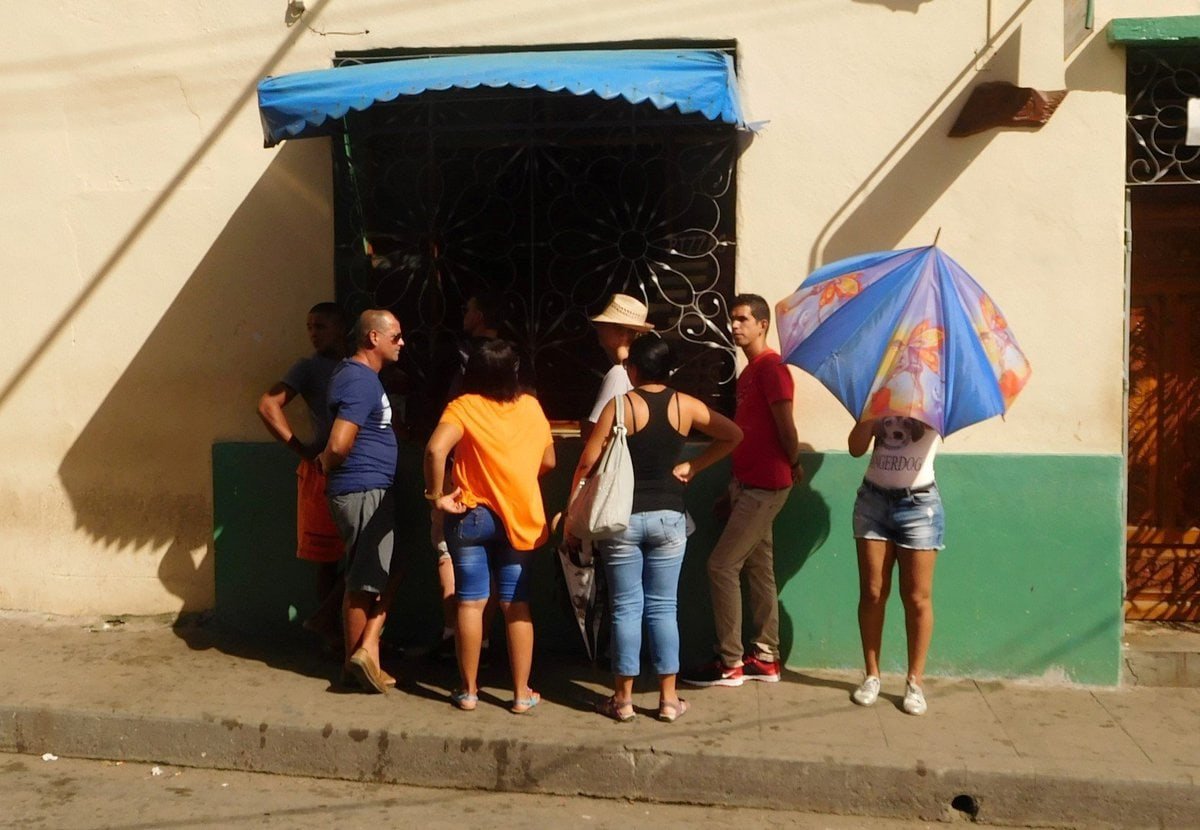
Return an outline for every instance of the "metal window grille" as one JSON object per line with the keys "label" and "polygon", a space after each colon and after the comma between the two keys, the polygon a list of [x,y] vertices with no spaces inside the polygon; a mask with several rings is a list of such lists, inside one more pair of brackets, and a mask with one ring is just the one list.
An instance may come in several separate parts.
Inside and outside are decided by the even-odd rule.
{"label": "metal window grille", "polygon": [[1130,49],[1127,58],[1127,90],[1126,94],[1128,135],[1127,158],[1127,185],[1200,183],[1200,147],[1185,144],[1188,99],[1200,97],[1200,49]]}
{"label": "metal window grille", "polygon": [[673,383],[727,413],[733,408],[734,351],[728,332],[728,303],[734,288],[736,133],[732,127],[642,104],[536,91],[479,89],[429,93],[347,115],[343,136],[334,140],[337,288],[339,300],[351,311],[373,306],[391,308],[403,324],[407,346],[400,363],[411,425],[419,432],[432,426],[456,369],[465,300],[480,289],[502,293],[507,311],[503,334],[532,362],[539,400],[552,421],[585,418],[607,364],[587,318],[601,311],[611,293],[624,291],[647,302],[651,321],[674,346],[680,366]]}

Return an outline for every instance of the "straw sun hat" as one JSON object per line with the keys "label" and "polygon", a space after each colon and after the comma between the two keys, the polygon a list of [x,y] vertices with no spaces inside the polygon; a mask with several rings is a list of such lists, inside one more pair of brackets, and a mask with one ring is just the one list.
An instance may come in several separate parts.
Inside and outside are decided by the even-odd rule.
{"label": "straw sun hat", "polygon": [[648,310],[646,305],[633,297],[625,294],[617,293],[612,296],[607,306],[600,314],[589,319],[596,323],[611,323],[640,332],[654,331],[654,326],[646,322]]}

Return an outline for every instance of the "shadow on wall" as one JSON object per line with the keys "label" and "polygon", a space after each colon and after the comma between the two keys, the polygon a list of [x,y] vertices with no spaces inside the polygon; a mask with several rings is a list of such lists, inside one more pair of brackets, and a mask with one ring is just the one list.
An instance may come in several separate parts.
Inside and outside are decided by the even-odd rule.
{"label": "shadow on wall", "polygon": [[[951,139],[946,135],[975,85],[971,83],[941,109],[919,137],[914,138],[908,151],[896,160],[883,178],[871,187],[870,176],[834,216],[821,233],[810,257],[811,268],[863,252],[894,248],[983,151],[998,131],[992,130],[969,137]],[[1020,54],[1020,30],[1018,26],[1008,36],[978,75],[978,80],[1017,80]],[[869,186],[869,192],[848,214],[844,211]],[[886,158],[876,170],[882,170],[889,163]],[[953,88],[960,78],[961,73],[947,89]],[[932,236],[925,244],[933,243]]]}
{"label": "shadow on wall", "polygon": [[1087,43],[1076,51],[1068,63],[1065,74],[1065,85],[1068,90],[1077,91],[1106,92],[1124,95],[1126,86],[1125,67],[1126,49],[1108,44],[1103,30],[1091,35]]}
{"label": "shadow on wall", "polygon": [[259,393],[281,374],[295,355],[279,353],[283,343],[295,343],[308,305],[332,293],[329,143],[324,139],[289,143],[280,150],[232,216],[64,458],[58,472],[75,511],[76,525],[116,554],[141,547],[166,547],[156,573],[165,588],[180,599],[182,612],[206,609],[213,604],[212,484],[210,454],[214,439],[245,433]]}
{"label": "shadow on wall", "polygon": [[[776,527],[798,528],[798,531],[781,537],[777,532],[775,543],[775,570],[777,589],[781,597],[791,581],[798,576],[810,558],[823,546],[829,535],[831,527],[830,507],[827,501],[813,486],[824,461],[824,454],[815,453],[811,445],[801,444],[804,481],[793,489]],[[794,644],[796,626],[785,604],[780,601],[780,651],[782,662],[786,665]]]}

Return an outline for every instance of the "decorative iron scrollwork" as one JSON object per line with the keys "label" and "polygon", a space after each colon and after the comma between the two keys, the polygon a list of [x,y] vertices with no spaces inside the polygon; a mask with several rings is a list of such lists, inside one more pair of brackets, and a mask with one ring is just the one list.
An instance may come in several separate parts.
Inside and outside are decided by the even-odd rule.
{"label": "decorative iron scrollwork", "polygon": [[1129,129],[1127,183],[1131,185],[1174,183],[1200,183],[1200,146],[1185,145],[1188,99],[1200,97],[1200,59],[1195,50],[1144,50],[1130,49],[1128,56],[1127,83],[1127,122]]}
{"label": "decorative iron scrollwork", "polygon": [[586,415],[606,365],[588,321],[615,291],[633,294],[648,303],[651,322],[674,344],[681,365],[676,384],[725,411],[732,410],[733,347],[728,330],[727,304],[734,290],[736,136],[731,126],[618,100],[508,89],[435,92],[348,114],[343,138],[334,142],[338,295],[348,309],[389,306],[402,321],[407,345],[402,366],[410,383],[436,408],[454,365],[463,304],[477,290],[502,291],[508,312],[504,332],[534,364],[540,401],[551,419],[574,420]]}

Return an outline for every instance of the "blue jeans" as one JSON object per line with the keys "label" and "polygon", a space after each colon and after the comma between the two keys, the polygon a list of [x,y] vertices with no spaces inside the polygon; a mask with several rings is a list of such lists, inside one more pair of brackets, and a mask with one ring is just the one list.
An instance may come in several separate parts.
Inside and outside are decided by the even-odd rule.
{"label": "blue jeans", "polygon": [[677,616],[677,590],[686,544],[684,513],[660,510],[632,514],[628,528],[617,536],[597,542],[607,577],[611,599],[612,641],[612,671],[618,676],[633,677],[640,673],[643,617],[648,631],[651,663],[657,675],[677,674],[679,670],[679,638]]}
{"label": "blue jeans", "polygon": [[490,592],[491,575],[494,571],[499,601],[504,602],[528,602],[530,590],[530,576],[527,566],[532,556],[533,551],[518,551],[513,549],[501,520],[491,509],[481,505],[461,514],[450,514],[445,517],[444,532],[454,569],[456,596],[465,601],[488,599]]}
{"label": "blue jeans", "polygon": [[935,483],[915,490],[886,490],[864,481],[858,491],[853,514],[854,538],[889,541],[901,548],[919,550],[943,550],[945,515],[940,493]]}

